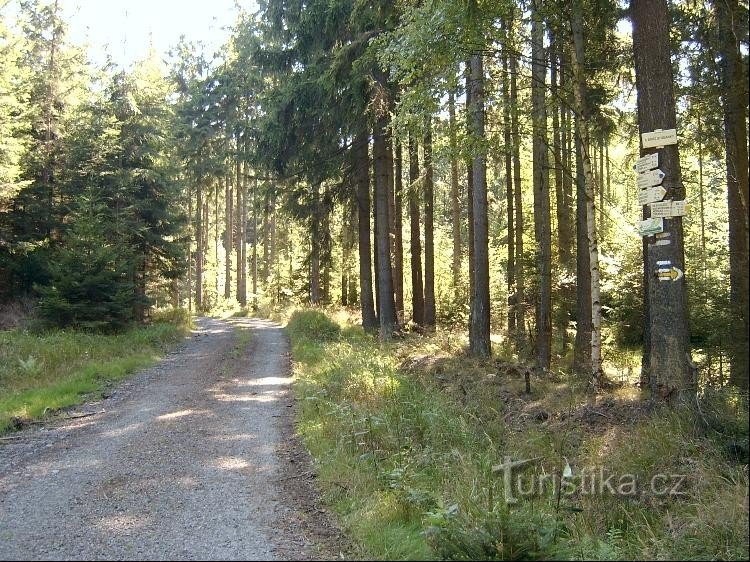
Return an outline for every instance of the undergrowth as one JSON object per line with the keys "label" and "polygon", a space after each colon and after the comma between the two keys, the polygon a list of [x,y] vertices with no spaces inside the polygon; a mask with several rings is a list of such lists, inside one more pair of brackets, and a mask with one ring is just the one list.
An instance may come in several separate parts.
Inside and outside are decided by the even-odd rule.
{"label": "undergrowth", "polygon": [[[532,395],[525,395],[522,374],[513,363],[499,358],[481,362],[462,356],[455,338],[443,332],[428,337],[410,336],[385,344],[349,323],[342,313],[335,322],[318,310],[296,311],[287,322],[295,359],[296,391],[301,405],[297,428],[315,459],[324,499],[337,511],[346,530],[361,547],[363,555],[379,559],[507,559],[512,560],[581,559],[747,559],[748,551],[747,407],[726,397],[703,401],[701,414],[650,406],[633,389],[617,388],[588,406],[584,386],[565,374],[533,381]],[[510,489],[505,489],[503,470],[492,470],[506,460],[536,459],[514,475]],[[515,502],[506,502],[508,491]]]}
{"label": "undergrowth", "polygon": [[151,325],[134,327],[120,334],[101,334],[63,330],[35,333],[18,330],[0,331],[0,434],[67,407],[78,404],[101,393],[109,383],[119,380],[138,370],[151,365],[171,346],[180,340],[187,332],[191,319],[182,311],[163,311],[155,314]]}

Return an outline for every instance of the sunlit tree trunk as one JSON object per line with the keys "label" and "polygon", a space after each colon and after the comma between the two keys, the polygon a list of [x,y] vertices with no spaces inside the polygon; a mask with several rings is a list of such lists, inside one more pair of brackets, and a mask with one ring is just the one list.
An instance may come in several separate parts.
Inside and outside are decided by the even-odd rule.
{"label": "sunlit tree trunk", "polygon": [[410,252],[412,296],[412,319],[415,324],[423,326],[425,321],[424,308],[424,290],[422,274],[421,239],[420,228],[419,177],[418,147],[415,138],[410,133],[409,140],[409,204],[410,226]]}
{"label": "sunlit tree trunk", "polygon": [[[594,215],[596,185],[589,151],[590,141],[588,129],[588,111],[586,105],[586,85],[584,72],[585,60],[582,18],[580,0],[575,0],[572,11],[573,15],[571,25],[574,47],[571,53],[571,60],[574,77],[574,89],[575,109],[580,121],[577,130],[580,137],[581,161],[583,168],[586,215],[586,245],[589,255],[589,293],[591,305],[590,374],[593,391],[597,391],[601,388],[602,372],[601,349],[601,311],[598,243],[596,225]],[[603,166],[600,166],[600,177],[603,177]],[[602,186],[599,190],[601,202]]]}
{"label": "sunlit tree trunk", "polygon": [[425,267],[424,288],[425,310],[425,325],[428,330],[434,330],[436,322],[435,286],[434,222],[434,177],[432,157],[432,117],[428,116],[426,126],[426,132],[424,138],[424,163],[425,167],[424,198],[425,244]]}

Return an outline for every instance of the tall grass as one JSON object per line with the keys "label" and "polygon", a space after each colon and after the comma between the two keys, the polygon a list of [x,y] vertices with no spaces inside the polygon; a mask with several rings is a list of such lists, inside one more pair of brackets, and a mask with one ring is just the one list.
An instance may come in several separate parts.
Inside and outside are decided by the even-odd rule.
{"label": "tall grass", "polygon": [[182,313],[168,313],[158,316],[152,325],[134,327],[120,334],[108,335],[70,331],[55,331],[39,334],[16,330],[0,332],[0,434],[11,428],[41,417],[46,413],[77,404],[101,392],[107,384],[121,379],[137,370],[151,365],[172,345],[181,339],[187,332],[189,319]]}
{"label": "tall grass", "polygon": [[[728,457],[722,440],[691,414],[667,410],[644,411],[639,401],[614,395],[603,399],[610,407],[587,411],[585,393],[565,379],[535,381],[534,395],[524,395],[522,378],[498,371],[496,362],[477,362],[455,354],[457,347],[444,334],[384,344],[350,325],[339,326],[317,310],[293,313],[288,325],[295,361],[296,389],[301,405],[298,428],[319,467],[319,481],[326,501],[339,513],[346,529],[362,548],[362,555],[382,559],[625,559],[700,558],[745,559],[748,553],[747,464]],[[491,470],[507,455],[515,459],[542,458],[527,470],[531,476],[561,475],[566,463],[573,468],[572,481],[579,482],[583,466],[599,466],[618,474],[630,473],[644,484],[656,473],[687,475],[680,496],[657,496],[647,491],[636,496],[558,494],[553,487],[506,505],[502,478]],[[409,356],[426,357],[431,361],[405,361]]]}

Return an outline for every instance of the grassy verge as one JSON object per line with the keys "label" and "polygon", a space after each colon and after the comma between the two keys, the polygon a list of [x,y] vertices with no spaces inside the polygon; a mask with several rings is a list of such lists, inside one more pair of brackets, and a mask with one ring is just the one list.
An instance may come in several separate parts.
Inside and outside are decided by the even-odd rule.
{"label": "grassy verge", "polygon": [[[288,324],[295,359],[296,389],[301,404],[298,429],[318,464],[320,485],[326,502],[338,512],[345,528],[367,556],[379,559],[747,559],[748,552],[747,410],[726,398],[703,402],[700,415],[645,406],[633,389],[618,388],[591,406],[576,381],[561,375],[542,381],[535,380],[532,395],[523,394],[523,376],[513,364],[499,359],[479,362],[460,356],[458,342],[447,335],[408,338],[384,345],[353,326],[333,321],[318,311],[295,312]],[[512,486],[506,491],[502,474],[491,470],[505,459],[537,459],[513,476]],[[534,484],[534,494],[516,491],[519,481],[525,489]],[[681,479],[674,495],[662,493]],[[506,503],[506,492],[512,492],[516,503]],[[554,486],[555,477],[566,486]]]}
{"label": "grassy verge", "polygon": [[15,330],[0,332],[0,434],[62,408],[78,404],[99,394],[109,383],[122,379],[135,371],[151,365],[171,346],[180,340],[187,332],[189,320],[185,315],[170,314],[147,326],[133,328],[121,334],[108,335],[66,331],[56,331],[43,334],[36,334]]}

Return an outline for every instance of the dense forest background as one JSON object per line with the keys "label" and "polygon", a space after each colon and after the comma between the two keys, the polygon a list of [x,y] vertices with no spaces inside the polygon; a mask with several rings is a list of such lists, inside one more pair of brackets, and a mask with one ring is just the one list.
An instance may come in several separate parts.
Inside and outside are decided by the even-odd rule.
{"label": "dense forest background", "polygon": [[[748,7],[739,0],[644,2],[535,0],[527,2],[443,1],[267,0],[256,14],[240,10],[228,44],[215,54],[186,39],[162,61],[156,53],[129,68],[92,65],[82,47],[69,42],[59,0],[19,1],[16,20],[0,20],[0,294],[6,322],[33,309],[37,325],[111,331],[148,320],[154,308],[183,307],[199,314],[239,308],[258,309],[297,303],[340,304],[360,311],[362,325],[387,339],[403,331],[466,330],[470,355],[485,356],[497,349],[541,375],[551,369],[566,369],[590,378],[592,390],[606,385],[608,377],[629,376],[665,398],[694,394],[699,387],[748,389]],[[689,201],[687,214],[664,219],[663,237],[638,231],[650,208],[641,204],[635,166],[639,157],[657,153],[667,199]],[[679,144],[647,150],[639,135],[660,128],[676,128]],[[669,262],[668,281],[659,277],[654,265]]]}

